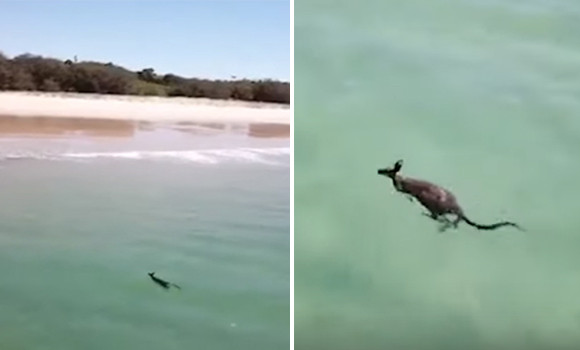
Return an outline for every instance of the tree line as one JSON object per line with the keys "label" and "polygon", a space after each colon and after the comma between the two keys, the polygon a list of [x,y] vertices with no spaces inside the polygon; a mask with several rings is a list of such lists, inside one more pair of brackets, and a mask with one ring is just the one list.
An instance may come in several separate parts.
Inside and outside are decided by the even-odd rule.
{"label": "tree line", "polygon": [[27,53],[10,58],[0,52],[0,90],[62,92],[92,93],[126,95],[155,96],[175,96],[220,99],[225,100],[229,99],[247,101],[265,102],[286,104],[290,104],[290,83],[272,80],[214,80],[182,77],[173,74],[157,75],[153,68],[148,68],[135,72],[114,64],[90,61],[76,62],[69,60],[60,60]]}

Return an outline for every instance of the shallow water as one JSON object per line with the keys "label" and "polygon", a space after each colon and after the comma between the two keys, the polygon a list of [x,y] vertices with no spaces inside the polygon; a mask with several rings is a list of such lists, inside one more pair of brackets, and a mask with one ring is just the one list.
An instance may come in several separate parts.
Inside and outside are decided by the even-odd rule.
{"label": "shallow water", "polygon": [[[577,182],[580,175],[580,40],[580,3],[569,1],[413,1],[297,2],[295,9],[295,265],[295,340],[297,349],[517,349],[580,348],[580,226]],[[404,159],[403,174],[432,181],[453,190],[470,218],[484,224],[506,219],[518,222],[528,230],[524,233],[508,228],[485,233],[463,224],[440,235],[434,222],[420,215],[423,209],[394,191],[390,182],[376,174],[378,168],[392,165],[397,159]]]}
{"label": "shallow water", "polygon": [[[181,141],[174,136],[163,140],[163,132],[158,131],[155,137],[148,133],[132,139],[47,138],[2,138],[2,154],[6,157],[0,164],[0,192],[4,203],[0,212],[0,264],[3,277],[0,289],[0,349],[287,349],[289,345],[289,158],[287,140],[261,141],[231,137],[188,136]],[[164,290],[152,283],[147,275],[150,271],[181,286],[182,290]],[[194,154],[213,151],[203,157]]]}

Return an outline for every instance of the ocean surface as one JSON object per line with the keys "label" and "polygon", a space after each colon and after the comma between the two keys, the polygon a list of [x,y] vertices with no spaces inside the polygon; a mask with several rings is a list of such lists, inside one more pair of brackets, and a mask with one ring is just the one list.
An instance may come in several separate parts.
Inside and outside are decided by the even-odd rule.
{"label": "ocean surface", "polygon": [[[288,349],[290,341],[290,322],[289,145],[287,139],[253,139],[246,136],[215,133],[193,135],[167,128],[139,132],[129,138],[99,138],[71,135],[55,137],[3,136],[0,140],[0,191],[2,204],[0,214],[0,349]],[[149,280],[148,272],[179,285],[181,289],[164,290]]]}
{"label": "ocean surface", "polygon": [[[450,0],[442,1],[295,1],[295,349],[413,349],[580,349],[580,114],[580,2],[555,0],[505,1]],[[507,228],[481,232],[463,223],[457,229],[439,233],[435,222],[421,215],[423,208],[395,192],[389,180],[377,175],[377,169],[391,165],[399,159],[405,159],[401,174],[433,181],[453,191],[470,219],[484,224],[511,219],[526,228],[526,233]]]}

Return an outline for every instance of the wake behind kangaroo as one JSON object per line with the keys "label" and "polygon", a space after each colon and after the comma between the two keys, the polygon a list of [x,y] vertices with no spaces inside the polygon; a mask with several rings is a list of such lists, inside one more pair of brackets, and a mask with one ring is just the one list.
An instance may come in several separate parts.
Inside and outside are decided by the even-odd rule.
{"label": "wake behind kangaroo", "polygon": [[[443,224],[440,230],[443,231],[450,227],[457,228],[459,222],[463,221],[479,230],[494,230],[504,226],[511,226],[523,231],[525,230],[514,222],[504,221],[488,225],[479,224],[474,222],[467,218],[453,193],[439,186],[427,181],[405,177],[399,174],[403,164],[403,160],[398,160],[392,168],[383,168],[378,170],[378,174],[390,178],[394,186],[397,191],[407,195],[410,200],[415,199],[421,203],[429,212],[423,214]],[[451,214],[457,217],[452,221],[445,216]]]}
{"label": "wake behind kangaroo", "polygon": [[161,279],[155,276],[155,272],[149,272],[148,274],[151,279],[157,284],[163,288],[165,289],[169,289],[171,285],[172,286],[178,289],[181,289],[181,287],[175,284]]}

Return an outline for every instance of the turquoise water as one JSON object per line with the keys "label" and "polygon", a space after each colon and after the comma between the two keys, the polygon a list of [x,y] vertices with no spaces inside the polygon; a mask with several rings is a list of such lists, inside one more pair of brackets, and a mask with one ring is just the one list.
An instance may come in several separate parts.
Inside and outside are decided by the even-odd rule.
{"label": "turquoise water", "polygon": [[[0,349],[287,349],[289,345],[289,237],[289,152],[287,142],[251,144],[230,138],[189,137],[196,147],[188,148],[176,141],[151,143],[147,150],[129,146],[128,140],[2,140],[2,150],[8,160],[0,161],[0,190],[3,205],[0,211]],[[150,271],[181,286],[182,290],[164,290],[155,285],[146,274]],[[203,150],[199,149],[201,144],[213,144]]]}
{"label": "turquoise water", "polygon": [[[580,343],[580,185],[580,1],[377,1],[296,1],[295,8],[295,336],[296,349],[579,349]],[[397,159],[405,159],[402,174],[432,181],[453,190],[470,218],[484,224],[506,219],[516,221],[528,230],[524,233],[508,228],[486,232],[461,224],[458,229],[439,234],[435,223],[419,214],[424,210],[393,190],[391,183],[376,174],[378,168],[392,165]]]}

